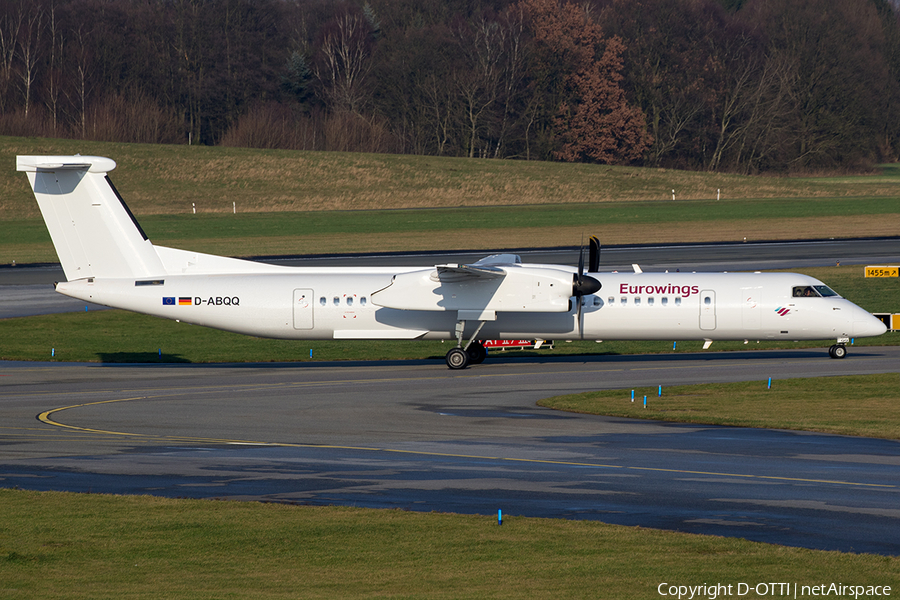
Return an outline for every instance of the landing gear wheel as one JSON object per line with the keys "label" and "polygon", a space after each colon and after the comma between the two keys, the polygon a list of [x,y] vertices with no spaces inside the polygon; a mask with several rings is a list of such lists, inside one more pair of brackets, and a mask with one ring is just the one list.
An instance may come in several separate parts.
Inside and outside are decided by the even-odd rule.
{"label": "landing gear wheel", "polygon": [[468,366],[470,359],[468,353],[461,348],[452,348],[446,355],[445,360],[448,367],[455,370],[464,369]]}
{"label": "landing gear wheel", "polygon": [[846,345],[841,344],[837,344],[830,347],[829,352],[829,357],[836,359],[841,359],[846,357],[847,353]]}
{"label": "landing gear wheel", "polygon": [[467,350],[470,364],[481,364],[487,358],[487,349],[479,342],[472,342]]}

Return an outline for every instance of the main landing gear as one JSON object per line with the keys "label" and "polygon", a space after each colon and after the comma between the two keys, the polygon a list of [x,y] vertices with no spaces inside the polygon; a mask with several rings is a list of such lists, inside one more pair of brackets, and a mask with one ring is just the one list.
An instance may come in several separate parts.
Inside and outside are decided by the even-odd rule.
{"label": "main landing gear", "polygon": [[480,321],[479,325],[469,342],[463,346],[462,336],[465,325],[465,321],[457,321],[456,329],[457,343],[457,347],[453,348],[446,354],[445,359],[447,366],[451,369],[455,370],[464,369],[470,364],[480,364],[487,358],[487,350],[483,344],[475,340],[484,325],[486,321]]}

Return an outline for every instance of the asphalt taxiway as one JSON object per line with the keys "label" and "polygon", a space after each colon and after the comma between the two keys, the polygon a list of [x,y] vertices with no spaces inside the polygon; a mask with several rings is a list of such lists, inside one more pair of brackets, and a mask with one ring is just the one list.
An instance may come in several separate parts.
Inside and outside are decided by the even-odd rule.
{"label": "asphalt taxiway", "polygon": [[[551,395],[597,389],[667,385],[695,382],[782,379],[799,376],[894,372],[900,362],[900,347],[855,348],[844,361],[828,360],[826,350],[686,354],[638,357],[511,359],[500,356],[461,372],[447,370],[442,360],[387,363],[328,364],[125,366],[0,363],[0,486],[32,489],[404,508],[414,510],[584,519],[727,536],[802,547],[900,555],[900,442],[796,432],[671,424],[562,413],[536,407],[535,401]],[[828,394],[828,379],[822,378],[822,394]]]}

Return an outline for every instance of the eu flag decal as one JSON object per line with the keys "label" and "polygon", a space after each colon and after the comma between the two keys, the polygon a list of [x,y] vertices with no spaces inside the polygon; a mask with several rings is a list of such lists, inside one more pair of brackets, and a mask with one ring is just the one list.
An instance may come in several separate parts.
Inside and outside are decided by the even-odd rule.
{"label": "eu flag decal", "polygon": [[174,297],[163,297],[162,300],[162,304],[165,306],[172,305],[172,306],[176,305],[176,298]]}

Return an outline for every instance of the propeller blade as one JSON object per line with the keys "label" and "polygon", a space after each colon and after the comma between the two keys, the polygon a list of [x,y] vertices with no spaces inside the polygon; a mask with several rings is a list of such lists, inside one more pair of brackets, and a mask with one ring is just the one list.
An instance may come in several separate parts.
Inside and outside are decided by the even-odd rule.
{"label": "propeller blade", "polygon": [[600,244],[599,239],[595,236],[591,236],[589,240],[589,253],[588,272],[598,272],[600,267]]}
{"label": "propeller blade", "polygon": [[579,338],[582,339],[584,338],[584,321],[583,304],[583,300],[580,296],[575,299],[578,303],[577,315],[577,319]]}
{"label": "propeller blade", "polygon": [[581,277],[584,272],[584,251],[583,240],[579,252],[578,272],[578,276]]}

